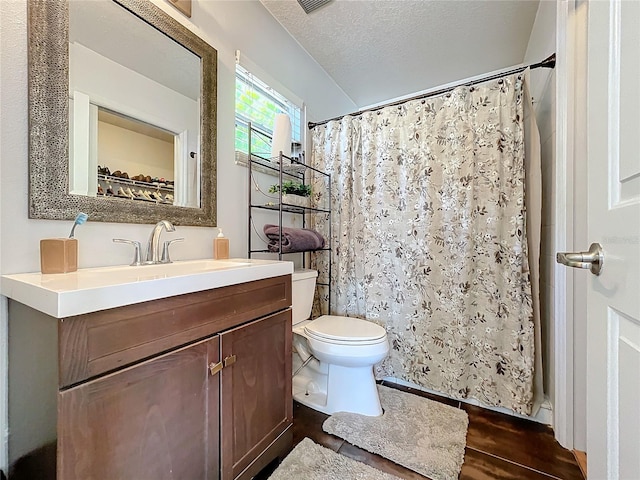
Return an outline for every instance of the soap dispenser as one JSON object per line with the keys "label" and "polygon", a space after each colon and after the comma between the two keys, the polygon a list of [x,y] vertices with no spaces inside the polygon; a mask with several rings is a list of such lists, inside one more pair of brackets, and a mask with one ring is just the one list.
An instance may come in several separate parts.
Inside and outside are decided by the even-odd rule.
{"label": "soap dispenser", "polygon": [[222,228],[219,228],[219,232],[217,236],[214,240],[214,259],[218,260],[225,259],[229,259],[229,239],[225,237],[222,231]]}

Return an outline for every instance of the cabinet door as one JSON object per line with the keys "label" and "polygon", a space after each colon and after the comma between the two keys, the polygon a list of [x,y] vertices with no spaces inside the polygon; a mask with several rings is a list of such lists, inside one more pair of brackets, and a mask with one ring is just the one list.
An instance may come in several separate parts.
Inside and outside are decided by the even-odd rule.
{"label": "cabinet door", "polygon": [[291,343],[291,309],[237,328],[221,335],[222,359],[235,358],[235,362],[222,369],[221,383],[222,387],[221,403],[222,479],[234,479],[292,424]]}
{"label": "cabinet door", "polygon": [[77,479],[87,480],[146,479],[162,480],[209,479],[219,478],[219,375],[211,376],[208,365],[219,360],[219,337],[209,339],[69,389],[59,394],[58,415],[58,478],[66,480]]}

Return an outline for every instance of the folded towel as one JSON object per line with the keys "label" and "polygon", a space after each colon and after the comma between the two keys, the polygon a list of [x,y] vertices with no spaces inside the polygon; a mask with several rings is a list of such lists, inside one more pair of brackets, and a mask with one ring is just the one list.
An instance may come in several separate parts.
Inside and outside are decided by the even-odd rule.
{"label": "folded towel", "polygon": [[[309,229],[282,227],[282,253],[289,253],[318,250],[324,248],[325,240],[321,234],[314,230]],[[263,230],[269,240],[268,249],[273,252],[278,252],[279,233],[280,229],[277,225],[265,224]]]}

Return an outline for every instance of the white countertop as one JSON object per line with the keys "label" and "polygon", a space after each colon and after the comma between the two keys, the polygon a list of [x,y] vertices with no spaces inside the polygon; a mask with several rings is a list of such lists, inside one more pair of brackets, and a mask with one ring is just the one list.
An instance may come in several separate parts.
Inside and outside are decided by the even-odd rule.
{"label": "white countertop", "polygon": [[125,266],[89,268],[66,274],[51,274],[31,273],[3,275],[0,282],[0,294],[54,317],[63,318],[178,295],[238,284],[293,273],[293,262],[249,259],[231,259],[227,260],[202,260],[180,261],[164,265]]}

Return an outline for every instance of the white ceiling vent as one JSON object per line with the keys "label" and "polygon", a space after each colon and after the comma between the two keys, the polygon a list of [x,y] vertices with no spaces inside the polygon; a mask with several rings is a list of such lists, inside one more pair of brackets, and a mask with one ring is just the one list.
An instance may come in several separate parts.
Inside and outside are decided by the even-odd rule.
{"label": "white ceiling vent", "polygon": [[297,0],[305,12],[308,14],[317,9],[331,2],[333,0]]}

